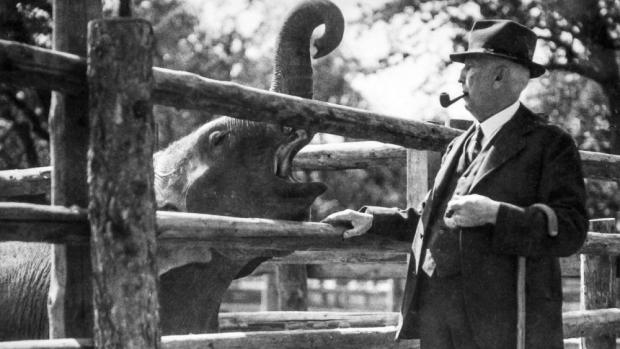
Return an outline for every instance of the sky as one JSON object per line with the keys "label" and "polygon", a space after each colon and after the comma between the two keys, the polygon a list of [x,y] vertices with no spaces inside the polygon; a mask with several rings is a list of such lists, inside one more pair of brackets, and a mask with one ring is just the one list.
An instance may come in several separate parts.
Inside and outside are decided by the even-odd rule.
{"label": "sky", "polygon": [[[443,66],[452,50],[451,36],[456,29],[449,25],[440,26],[433,31],[429,24],[424,23],[413,13],[403,13],[395,16],[390,23],[378,22],[370,28],[348,25],[345,30],[345,34],[339,49],[346,57],[354,57],[367,69],[375,70],[379,59],[385,57],[390,50],[410,51],[414,47],[415,58],[409,58],[396,65],[380,70],[373,74],[361,73],[348,77],[350,84],[367,100],[369,110],[388,115],[419,120],[444,120],[448,118],[472,119],[470,115],[465,109],[461,100],[447,109],[441,108],[438,101],[439,92],[448,92],[453,98],[461,94],[461,85],[457,82],[462,64],[456,63]],[[265,2],[254,2],[249,11],[245,7],[245,0],[208,1],[187,0],[199,15],[201,29],[208,31],[211,26],[221,26],[221,17],[227,13],[235,16],[236,22],[224,23],[223,25],[240,25],[237,29],[246,35],[251,35],[256,31],[263,15],[267,16],[280,23],[287,12],[298,2],[287,0],[272,0]],[[364,17],[368,10],[383,5],[387,0],[331,0],[341,9],[348,24]],[[473,2],[453,9],[452,15],[462,15],[469,14],[479,17],[479,8]]]}

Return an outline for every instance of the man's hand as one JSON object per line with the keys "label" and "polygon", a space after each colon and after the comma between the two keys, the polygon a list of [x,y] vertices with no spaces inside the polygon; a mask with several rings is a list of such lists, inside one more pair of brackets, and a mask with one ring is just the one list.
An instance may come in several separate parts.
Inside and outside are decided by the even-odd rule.
{"label": "man's hand", "polygon": [[368,231],[372,227],[373,216],[370,214],[360,212],[348,209],[333,213],[321,221],[322,222],[332,224],[330,225],[351,228],[343,232],[343,238],[350,238],[350,237],[362,235]]}
{"label": "man's hand", "polygon": [[450,228],[463,227],[469,227],[480,226],[489,223],[495,225],[500,203],[484,196],[473,194],[464,196],[455,196],[448,202],[444,219],[445,224]]}

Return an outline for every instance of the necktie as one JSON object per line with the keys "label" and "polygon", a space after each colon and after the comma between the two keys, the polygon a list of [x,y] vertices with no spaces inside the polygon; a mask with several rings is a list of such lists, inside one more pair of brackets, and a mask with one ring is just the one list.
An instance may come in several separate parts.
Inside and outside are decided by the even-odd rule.
{"label": "necktie", "polygon": [[483,132],[479,124],[475,126],[475,130],[470,140],[467,151],[467,164],[471,164],[480,152],[482,147]]}

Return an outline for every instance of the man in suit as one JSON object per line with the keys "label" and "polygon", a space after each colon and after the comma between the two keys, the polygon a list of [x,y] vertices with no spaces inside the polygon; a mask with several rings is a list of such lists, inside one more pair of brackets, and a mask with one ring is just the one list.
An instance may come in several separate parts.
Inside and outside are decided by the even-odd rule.
{"label": "man in suit", "polygon": [[519,256],[526,256],[526,349],[563,348],[561,276],[558,257],[574,254],[585,241],[587,226],[584,183],[578,151],[570,135],[536,115],[519,102],[519,96],[530,80],[544,73],[544,68],[532,60],[537,37],[531,30],[515,22],[503,20],[483,20],[475,23],[470,33],[468,51],[451,55],[451,60],[464,64],[459,80],[463,87],[465,105],[477,121],[471,128],[453,140],[447,148],[432,189],[419,210],[373,207],[366,207],[359,211],[346,210],[329,215],[324,222],[353,226],[342,234],[346,238],[369,232],[412,242],[413,255],[409,263],[398,338],[420,338],[422,349],[475,348],[515,348],[517,339],[517,261]]}

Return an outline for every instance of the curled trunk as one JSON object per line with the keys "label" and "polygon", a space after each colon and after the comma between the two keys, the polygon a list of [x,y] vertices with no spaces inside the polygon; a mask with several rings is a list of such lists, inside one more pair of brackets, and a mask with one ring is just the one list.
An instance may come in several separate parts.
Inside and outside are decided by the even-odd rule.
{"label": "curled trunk", "polygon": [[314,44],[316,51],[314,58],[319,58],[325,56],[337,47],[342,38],[344,30],[344,19],[339,9],[332,2],[325,0],[315,0],[302,3],[293,9],[283,25],[278,37],[276,53],[274,63],[274,73],[270,91],[283,93],[311,99],[313,95],[312,71],[309,47],[312,32],[319,26],[325,23],[325,32],[321,37],[315,40]]}

